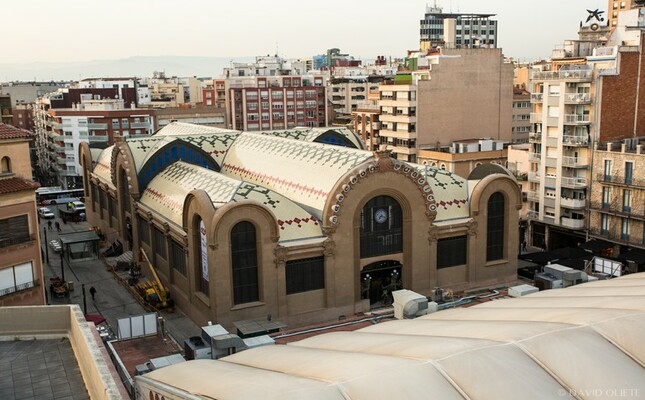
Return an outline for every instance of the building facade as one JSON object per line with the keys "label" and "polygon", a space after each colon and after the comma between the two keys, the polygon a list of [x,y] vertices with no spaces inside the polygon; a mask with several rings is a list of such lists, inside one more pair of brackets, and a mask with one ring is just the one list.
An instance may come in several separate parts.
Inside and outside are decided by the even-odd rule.
{"label": "building facade", "polygon": [[645,180],[636,172],[645,169],[645,155],[640,144],[634,148],[630,148],[623,143],[608,143],[602,146],[596,146],[593,156],[593,168],[591,180],[590,212],[589,235],[622,246],[645,248]]}
{"label": "building facade", "polygon": [[417,162],[417,86],[410,75],[403,85],[402,79],[392,84],[383,84],[379,86],[379,99],[378,103],[380,110],[379,119],[380,123],[379,142],[380,149],[391,151],[397,160],[412,162]]}
{"label": "building facade", "polygon": [[531,124],[530,119],[531,109],[530,94],[527,90],[516,87],[513,90],[513,103],[511,135],[511,142],[515,144],[524,143],[528,143]]}
{"label": "building facade", "polygon": [[173,122],[180,122],[210,126],[222,128],[226,128],[226,109],[214,106],[205,106],[201,105],[185,105],[181,107],[173,107],[153,109],[154,119],[154,129],[155,131]]}
{"label": "building facade", "polygon": [[7,124],[12,124],[13,120],[12,111],[11,99],[10,95],[6,94],[7,95],[0,94],[0,123]]}
{"label": "building facade", "polygon": [[126,108],[122,100],[104,99],[102,100],[83,100],[72,108],[49,108],[44,100],[37,105],[36,112],[36,133],[40,141],[37,151],[39,160],[38,164],[46,180],[52,181],[47,183],[53,185],[59,185],[65,188],[82,187],[81,170],[78,155],[79,144],[86,141],[93,147],[104,148],[114,143],[115,136],[133,137],[150,135],[153,131],[154,125],[154,111],[149,109]]}
{"label": "building facade", "polygon": [[497,48],[497,36],[498,24],[496,20],[490,18],[496,14],[478,14],[444,13],[442,8],[436,6],[427,6],[425,16],[420,22],[420,48],[425,51],[435,47],[456,48]]}
{"label": "building facade", "polygon": [[33,139],[30,132],[0,123],[0,252],[1,256],[0,267],[0,307],[22,305],[45,305],[46,301],[40,236],[35,194],[38,185],[32,181],[32,173],[29,154],[29,142]]}
{"label": "building facade", "polygon": [[461,177],[466,178],[478,167],[485,164],[495,164],[507,167],[507,150],[504,142],[487,139],[474,139],[472,140],[462,140],[453,142],[450,146],[428,149],[419,148],[418,155],[418,163],[426,166],[455,174]]}
{"label": "building facade", "polygon": [[253,76],[253,77],[228,78],[228,111],[232,129],[248,131],[291,129],[295,127],[323,127],[328,125],[328,114],[326,88],[323,76]]}
{"label": "building facade", "polygon": [[[516,278],[518,210],[522,205],[516,180],[504,169],[481,171],[467,180],[444,171],[392,159],[387,152],[371,152],[359,149],[360,140],[349,133],[324,131],[304,133],[279,131],[258,133],[225,131],[195,125],[193,134],[186,134],[187,127],[171,124],[147,139],[123,139],[94,158],[87,144],[80,145],[89,222],[131,244],[137,257],[140,248],[146,250],[177,305],[200,326],[211,320],[230,328],[234,322],[268,316],[292,326],[335,320],[388,302],[382,291],[404,287],[427,295],[437,286],[461,289],[511,281]],[[325,146],[330,134],[346,146]]]}

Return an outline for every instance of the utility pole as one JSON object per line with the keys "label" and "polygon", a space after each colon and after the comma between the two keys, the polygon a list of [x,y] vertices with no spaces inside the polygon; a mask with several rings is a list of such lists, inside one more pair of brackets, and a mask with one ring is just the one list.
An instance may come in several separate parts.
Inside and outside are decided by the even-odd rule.
{"label": "utility pole", "polygon": [[63,282],[64,283],[65,283],[65,279],[64,262],[64,254],[65,254],[63,250],[62,249],[60,258],[61,264],[61,278]]}
{"label": "utility pole", "polygon": [[47,231],[47,227],[43,226],[44,236],[44,243],[46,259],[47,264],[50,265],[48,250],[48,244]]}

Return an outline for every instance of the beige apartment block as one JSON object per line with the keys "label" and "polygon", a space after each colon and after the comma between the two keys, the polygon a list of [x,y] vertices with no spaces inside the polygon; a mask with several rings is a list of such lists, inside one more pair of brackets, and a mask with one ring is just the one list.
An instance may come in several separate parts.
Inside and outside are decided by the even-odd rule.
{"label": "beige apartment block", "polygon": [[593,154],[593,168],[591,184],[590,214],[589,235],[617,244],[634,247],[645,248],[645,180],[638,171],[645,171],[645,154],[640,144],[632,149],[621,143],[608,143],[597,147]]}
{"label": "beige apartment block", "polygon": [[391,151],[394,157],[399,160],[413,162],[417,162],[417,86],[413,84],[386,84],[379,87],[380,98],[379,102],[381,127],[380,132],[380,150],[387,150]]}
{"label": "beige apartment block", "polygon": [[432,66],[429,80],[419,80],[417,98],[418,105],[416,139],[419,147],[440,144],[448,144],[454,141],[476,138],[488,138],[510,142],[512,129],[513,79],[513,64],[504,61],[501,49],[447,49],[442,51],[442,56],[437,64]]}

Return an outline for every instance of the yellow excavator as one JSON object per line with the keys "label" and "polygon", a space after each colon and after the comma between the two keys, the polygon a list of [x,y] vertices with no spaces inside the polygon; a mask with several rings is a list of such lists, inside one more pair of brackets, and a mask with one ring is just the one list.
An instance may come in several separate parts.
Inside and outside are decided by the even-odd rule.
{"label": "yellow excavator", "polygon": [[154,279],[138,283],[136,287],[138,291],[146,303],[157,309],[168,309],[168,311],[172,311],[174,303],[170,298],[170,294],[169,292],[162,283],[158,276],[154,267],[149,258],[143,249],[140,249],[140,254],[142,255],[143,261],[147,262]]}

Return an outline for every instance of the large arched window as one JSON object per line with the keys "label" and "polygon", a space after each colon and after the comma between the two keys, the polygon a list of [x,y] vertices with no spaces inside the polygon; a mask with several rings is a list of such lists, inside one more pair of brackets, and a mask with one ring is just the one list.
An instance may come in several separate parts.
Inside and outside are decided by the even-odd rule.
{"label": "large arched window", "polygon": [[505,237],[504,233],[505,217],[505,202],[504,197],[499,191],[489,197],[487,208],[487,261],[499,260],[504,258],[504,243]]}
{"label": "large arched window", "polygon": [[242,304],[257,301],[259,300],[258,273],[257,253],[256,230],[254,225],[246,220],[235,225],[231,232],[231,248],[234,304]]}
{"label": "large arched window", "polygon": [[6,156],[2,158],[1,163],[1,172],[4,173],[11,173],[11,161],[9,157]]}
{"label": "large arched window", "polygon": [[361,258],[365,258],[389,254],[394,254],[402,252],[402,211],[398,202],[393,198],[389,196],[377,196],[368,201],[361,211],[360,220],[360,254]]}
{"label": "large arched window", "polygon": [[205,225],[200,216],[195,219],[194,231],[196,232],[194,243],[195,243],[194,250],[196,255],[200,255],[197,258],[195,274],[196,278],[197,288],[198,291],[208,296],[210,292],[209,289],[209,269],[208,254],[207,233]]}

